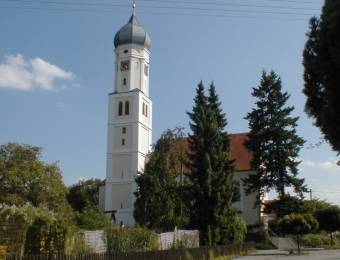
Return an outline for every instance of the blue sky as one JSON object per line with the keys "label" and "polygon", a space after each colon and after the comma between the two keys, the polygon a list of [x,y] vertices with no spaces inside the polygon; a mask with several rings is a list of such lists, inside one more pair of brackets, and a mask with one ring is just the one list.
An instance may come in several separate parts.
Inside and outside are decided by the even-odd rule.
{"label": "blue sky", "polygon": [[[155,141],[165,129],[183,125],[188,133],[188,118],[185,111],[190,111],[197,83],[201,80],[207,85],[214,80],[229,122],[227,129],[230,133],[247,132],[247,123],[243,118],[253,105],[254,101],[251,96],[251,89],[258,84],[262,69],[275,70],[282,78],[284,90],[292,94],[288,104],[295,106],[294,115],[300,116],[298,133],[308,141],[300,156],[303,161],[299,171],[316,196],[340,204],[340,167],[335,166],[336,156],[327,143],[310,150],[309,144],[317,143],[322,135],[303,111],[305,99],[302,93],[303,80],[302,53],[310,15],[320,13],[321,1],[316,0],[302,1],[258,0],[200,1],[201,4],[181,3],[174,1],[157,2],[137,1],[137,17],[152,37],[151,62],[151,95],[153,102],[153,137]],[[43,159],[49,162],[58,161],[63,171],[65,183],[71,184],[82,178],[104,178],[105,174],[108,94],[113,88],[113,38],[116,31],[127,22],[131,13],[130,1],[87,0],[85,6],[77,2],[72,5],[59,0],[49,4],[34,2],[0,0],[0,143],[15,142],[30,144],[44,147]],[[123,6],[106,6],[113,3]]]}

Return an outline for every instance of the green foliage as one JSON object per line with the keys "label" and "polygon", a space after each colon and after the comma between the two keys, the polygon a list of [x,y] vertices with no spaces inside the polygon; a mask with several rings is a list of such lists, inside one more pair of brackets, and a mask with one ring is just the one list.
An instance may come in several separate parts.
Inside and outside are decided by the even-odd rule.
{"label": "green foliage", "polygon": [[247,232],[247,226],[243,219],[239,216],[237,214],[233,220],[232,228],[233,226],[232,238],[233,242],[241,244],[241,243],[245,241],[246,236]]}
{"label": "green foliage", "polygon": [[67,195],[67,199],[70,204],[75,211],[81,212],[85,209],[91,207],[89,208],[94,208],[98,206],[99,202],[99,188],[102,184],[103,182],[99,179],[89,179],[87,180],[82,180],[75,184],[70,187],[69,186],[69,191]]}
{"label": "green foliage", "polygon": [[190,253],[191,252],[185,251],[185,254],[183,259],[186,260],[194,260],[194,259]]}
{"label": "green foliage", "polygon": [[0,244],[0,260],[5,260],[6,252],[6,247],[5,246],[1,246]]}
{"label": "green foliage", "polygon": [[277,217],[280,218],[284,216],[289,215],[293,213],[298,213],[302,214],[305,213],[309,213],[311,212],[306,212],[305,204],[304,206],[305,201],[300,198],[294,197],[289,195],[285,195],[285,196],[273,201],[269,204],[265,206],[265,212],[268,213],[276,213]]}
{"label": "green foliage", "polygon": [[300,253],[300,246],[301,242],[300,239],[301,235],[307,234],[311,232],[316,231],[318,228],[318,223],[317,221],[312,215],[308,214],[290,214],[279,220],[278,223],[283,233],[296,235],[297,238],[298,250]]}
{"label": "green foliage", "polygon": [[256,170],[257,174],[249,176],[245,181],[248,193],[254,192],[258,193],[258,199],[270,190],[275,189],[281,197],[285,196],[285,187],[293,187],[295,191],[299,194],[306,190],[303,179],[298,178],[298,171],[297,167],[300,163],[297,158],[300,150],[304,143],[304,140],[296,134],[296,130],[298,118],[290,115],[294,108],[286,105],[290,95],[286,92],[282,92],[281,80],[277,74],[273,71],[267,74],[264,70],[261,80],[260,85],[253,89],[252,96],[256,98],[255,108],[244,118],[248,120],[250,131],[248,138],[244,145],[253,153],[253,158],[251,163],[252,169]]}
{"label": "green foliage", "polygon": [[307,35],[308,37],[303,54],[304,76],[305,83],[303,92],[308,97],[305,106],[305,110],[307,114],[315,119],[315,123],[320,129],[324,135],[325,139],[329,141],[332,147],[335,151],[340,152],[340,102],[340,47],[340,1],[326,0],[322,12],[320,19],[314,17],[310,21],[310,29]]}
{"label": "green foliage", "polygon": [[153,231],[144,228],[136,227],[132,228],[128,227],[124,227],[112,226],[106,230],[108,251],[111,252],[127,253],[130,252],[141,252],[155,250],[159,249],[159,244],[158,235]]}
{"label": "green foliage", "polygon": [[[66,199],[67,190],[62,181],[62,174],[57,164],[49,164],[45,163],[40,159],[41,155],[41,148],[28,145],[21,145],[13,143],[0,146],[0,180],[2,184],[0,187],[0,220],[3,226],[0,231],[3,236],[0,235],[0,239],[4,239],[10,253],[24,253],[24,251],[37,253],[42,252],[54,252],[64,250],[65,241],[68,231],[73,223],[73,212]],[[16,229],[12,230],[14,226]]]}
{"label": "green foliage", "polygon": [[84,208],[82,212],[77,212],[76,215],[76,222],[78,227],[82,229],[89,230],[94,230],[103,229],[109,225],[110,225],[110,222],[106,215],[98,210],[96,207],[86,206],[88,207]]}
{"label": "green foliage", "polygon": [[62,181],[62,174],[57,164],[47,164],[40,160],[41,152],[41,148],[27,145],[21,145],[13,143],[0,146],[0,173],[1,171],[0,180],[1,184],[0,189],[0,203],[4,203],[10,205],[23,205],[28,202],[35,207],[46,207],[47,209],[57,213],[61,216],[60,220],[68,222],[72,219],[72,211],[66,199],[67,190]]}
{"label": "green foliage", "polygon": [[317,221],[312,215],[308,214],[291,214],[286,216],[279,220],[279,225],[281,228],[282,232],[288,234],[301,235],[309,233],[317,230],[318,228],[318,223]]}
{"label": "green foliage", "polygon": [[315,216],[319,223],[321,231],[322,230],[324,230],[330,233],[331,237],[331,244],[333,244],[333,232],[338,231],[340,230],[340,208],[336,206],[332,206],[327,208],[316,211]]}
{"label": "green foliage", "polygon": [[332,204],[327,202],[323,200],[314,199],[312,200],[305,200],[303,201],[304,207],[305,212],[303,213],[308,213],[314,215],[317,211],[328,208],[333,206]]}
{"label": "green foliage", "polygon": [[237,212],[233,209],[232,204],[234,198],[235,184],[233,177],[234,168],[233,161],[229,160],[229,150],[230,142],[228,134],[224,129],[227,123],[225,116],[222,111],[220,103],[213,83],[209,89],[209,95],[205,96],[203,83],[201,82],[198,86],[192,112],[188,113],[190,120],[190,127],[192,132],[189,136],[189,144],[190,148],[189,161],[189,166],[191,173],[187,175],[190,181],[187,189],[189,192],[187,200],[190,211],[190,228],[199,229],[202,243],[209,245],[224,244],[233,241],[236,237],[232,224],[235,220]]}
{"label": "green foliage", "polygon": [[265,205],[264,211],[269,214],[272,213],[276,213],[277,217],[281,218],[284,216],[289,215],[293,213],[304,214],[310,214],[314,215],[316,211],[327,208],[333,205],[328,202],[316,199],[312,200],[304,200],[300,198],[288,195],[286,195],[279,199],[273,201],[269,204]]}
{"label": "green foliage", "polygon": [[182,198],[182,182],[178,181],[179,177],[179,172],[177,172],[176,166],[181,159],[180,154],[173,152],[175,144],[179,142],[183,136],[180,128],[172,130],[168,130],[162,134],[161,138],[157,142],[145,166],[144,173],[139,174],[136,179],[137,187],[134,216],[137,223],[148,228],[161,231],[167,231],[174,230],[175,227],[182,227],[186,222],[186,215],[183,207]]}
{"label": "green foliage", "polygon": [[305,247],[310,247],[314,248],[327,246],[331,245],[331,240],[329,236],[322,234],[306,234],[308,235],[304,235],[301,239],[301,244]]}
{"label": "green foliage", "polygon": [[332,206],[327,208],[316,211],[315,216],[318,221],[320,225],[320,229],[329,232],[334,232],[340,230],[340,208],[336,206]]}
{"label": "green foliage", "polygon": [[22,253],[23,255],[29,229],[35,222],[39,220],[49,225],[57,221],[56,214],[50,211],[45,208],[38,208],[34,207],[27,203],[26,205],[20,206],[11,205],[11,206],[2,204],[0,207],[0,223],[2,223],[0,231],[0,243],[8,246],[7,249],[9,253]]}
{"label": "green foliage", "polygon": [[66,238],[65,244],[65,248],[64,252],[69,255],[76,255],[80,254],[91,253],[91,252],[85,243],[85,237],[83,232],[78,232],[80,231],[76,228],[72,229],[72,231],[71,229]]}

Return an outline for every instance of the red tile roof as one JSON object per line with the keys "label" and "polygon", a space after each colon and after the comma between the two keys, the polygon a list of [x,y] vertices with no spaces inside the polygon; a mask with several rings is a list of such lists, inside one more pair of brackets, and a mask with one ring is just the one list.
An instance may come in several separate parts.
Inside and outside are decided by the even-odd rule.
{"label": "red tile roof", "polygon": [[237,134],[232,134],[231,136],[230,153],[231,159],[235,159],[235,170],[240,171],[246,171],[251,170],[251,166],[252,154],[244,145],[244,143],[247,139],[247,133],[241,133]]}
{"label": "red tile roof", "polygon": [[[247,138],[247,133],[240,133],[238,134],[232,134],[230,135],[231,139],[230,148],[230,158],[234,160],[235,168],[236,171],[247,171],[251,170],[251,166],[252,154],[244,145],[244,142]],[[183,153],[183,155],[186,155],[186,152],[189,151],[189,145],[188,138],[183,138],[175,144],[173,151],[175,153]],[[185,167],[183,167],[183,172],[186,173],[190,171]],[[176,167],[179,172],[181,171],[181,165],[177,165]]]}

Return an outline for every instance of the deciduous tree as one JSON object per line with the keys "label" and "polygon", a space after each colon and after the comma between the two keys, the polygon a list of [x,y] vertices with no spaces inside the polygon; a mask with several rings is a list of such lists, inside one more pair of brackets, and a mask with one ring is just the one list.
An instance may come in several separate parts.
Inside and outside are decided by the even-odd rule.
{"label": "deciduous tree", "polygon": [[144,172],[139,174],[136,179],[137,187],[134,217],[137,223],[148,228],[160,231],[172,231],[177,226],[182,227],[186,221],[183,213],[180,189],[179,174],[176,169],[176,163],[179,158],[177,154],[173,153],[173,147],[178,140],[183,137],[181,132],[177,129],[165,131],[157,142],[152,153],[150,154],[148,162],[146,163]]}
{"label": "deciduous tree", "polygon": [[333,232],[338,231],[340,230],[340,208],[337,206],[332,206],[327,208],[319,210],[315,214],[317,220],[318,220],[320,227],[321,230],[324,230],[330,233],[331,238],[331,242],[332,246],[334,244],[333,237]]}

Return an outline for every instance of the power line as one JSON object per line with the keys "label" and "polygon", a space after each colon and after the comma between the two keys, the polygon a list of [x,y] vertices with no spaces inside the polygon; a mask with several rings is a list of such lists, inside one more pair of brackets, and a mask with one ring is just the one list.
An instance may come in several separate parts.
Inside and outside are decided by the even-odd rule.
{"label": "power line", "polygon": [[[183,4],[200,5],[228,6],[260,8],[268,8],[279,9],[294,10],[317,11],[321,11],[317,8],[299,7],[284,6],[270,5],[260,5],[246,4],[224,3],[213,3],[203,2],[181,1],[182,2],[176,1],[161,1],[161,3],[176,3]],[[97,6],[104,7],[102,6],[111,7],[130,7],[130,5],[123,4],[101,3],[94,3],[75,1],[53,1],[31,0],[0,0],[6,2],[13,2],[36,3],[43,4],[66,5],[70,5],[93,6]],[[141,5],[138,7],[157,8],[170,8],[166,6],[154,6],[150,7],[150,6]],[[179,6],[177,7],[171,6],[171,8],[181,9],[186,8],[198,8],[196,7],[183,7]],[[222,10],[220,9],[207,9],[199,8],[199,10],[213,10],[211,11]],[[155,2],[152,0],[143,0],[146,1],[150,1]]]}
{"label": "power line", "polygon": [[[306,13],[284,12],[277,11],[257,10],[232,9],[221,9],[211,8],[189,7],[182,7],[168,6],[164,6],[142,5],[144,6],[139,6],[140,9],[164,9],[169,10],[192,11],[203,11],[214,12],[237,13],[244,13],[267,14],[289,15],[304,16],[312,16],[316,14]],[[2,0],[0,1],[13,2],[18,2],[35,3],[54,4],[66,4],[70,5],[71,4],[76,5],[81,3],[82,2],[62,2],[50,1],[28,0]],[[113,7],[130,7],[129,5],[115,4],[104,4]],[[94,6],[102,6],[103,4],[100,5],[91,3],[86,3],[87,5]],[[33,6],[29,6],[30,9]],[[81,4],[83,5],[85,4],[83,3]]]}
{"label": "power line", "polygon": [[[212,2],[194,1],[189,1],[167,0],[140,0],[137,2],[147,2],[166,3],[180,3],[197,4],[206,5],[228,5],[229,3]],[[305,1],[287,0],[288,1],[280,0],[261,0],[264,2],[270,2],[289,3],[310,4],[316,5],[320,5],[323,3],[319,2]],[[246,1],[248,0],[243,0]]]}
{"label": "power line", "polygon": [[[224,18],[240,18],[260,20],[271,20],[294,21],[306,21],[306,19],[299,18],[293,17],[281,17],[261,16],[263,17],[257,16],[233,15],[210,14],[198,13],[197,14],[179,13],[149,12],[142,11],[138,13],[140,13],[149,15],[174,16],[197,17],[201,17]],[[64,8],[56,8],[32,7],[10,6],[0,6],[0,9],[14,9],[26,11],[53,11],[77,12],[100,13],[114,13],[118,14],[125,13],[131,13],[131,11],[104,10],[92,9],[86,9]]]}

